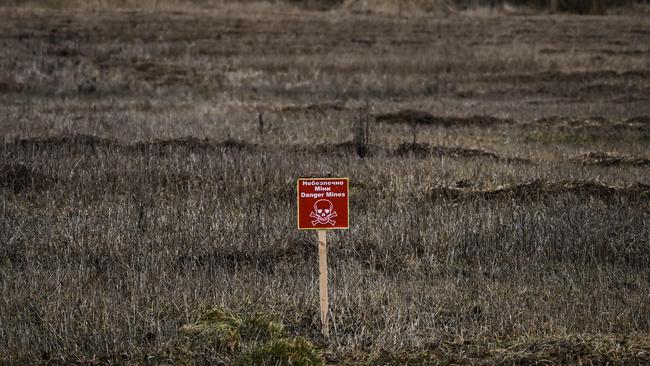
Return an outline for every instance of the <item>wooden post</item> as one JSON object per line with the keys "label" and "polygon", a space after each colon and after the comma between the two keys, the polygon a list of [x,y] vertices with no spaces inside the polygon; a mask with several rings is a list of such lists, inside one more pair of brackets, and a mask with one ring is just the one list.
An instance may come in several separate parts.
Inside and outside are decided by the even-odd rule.
{"label": "wooden post", "polygon": [[321,320],[322,328],[322,333],[324,337],[329,338],[329,334],[328,311],[329,307],[328,292],[328,278],[327,255],[326,230],[318,230],[319,252],[319,281],[320,303]]}
{"label": "wooden post", "polygon": [[260,135],[264,134],[264,125],[263,116],[263,112],[258,112],[258,131]]}

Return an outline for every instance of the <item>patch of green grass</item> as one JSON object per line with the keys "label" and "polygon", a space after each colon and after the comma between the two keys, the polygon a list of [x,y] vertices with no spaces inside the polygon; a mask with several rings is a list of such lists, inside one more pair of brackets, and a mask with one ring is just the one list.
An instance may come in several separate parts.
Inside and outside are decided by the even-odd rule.
{"label": "patch of green grass", "polygon": [[215,308],[202,315],[196,322],[182,326],[175,353],[181,363],[186,362],[191,363],[195,360],[206,360],[238,365],[323,365],[322,352],[308,340],[302,337],[292,337],[286,333],[282,324],[267,315],[258,313],[252,314],[237,314],[221,308]]}

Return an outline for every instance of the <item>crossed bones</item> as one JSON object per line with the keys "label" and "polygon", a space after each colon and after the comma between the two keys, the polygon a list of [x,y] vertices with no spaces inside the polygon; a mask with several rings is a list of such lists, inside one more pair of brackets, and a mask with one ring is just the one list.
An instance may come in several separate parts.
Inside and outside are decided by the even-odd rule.
{"label": "crossed bones", "polygon": [[[335,225],[335,220],[331,220],[336,217],[337,217],[337,213],[333,211],[333,206],[331,202],[327,200],[318,200],[314,205],[314,211],[310,212],[310,217],[314,219],[312,221],[312,225],[321,224],[326,224]],[[329,205],[328,209],[321,208],[320,210],[321,212],[325,211],[327,213],[319,214],[319,209],[318,207],[319,203],[325,203],[326,201]]]}
{"label": "crossed bones", "polygon": [[337,217],[337,216],[336,212],[333,212],[323,217],[319,216],[314,212],[310,212],[310,217],[315,219],[316,220],[312,220],[312,225],[321,224],[328,224],[335,225],[335,220],[331,219]]}

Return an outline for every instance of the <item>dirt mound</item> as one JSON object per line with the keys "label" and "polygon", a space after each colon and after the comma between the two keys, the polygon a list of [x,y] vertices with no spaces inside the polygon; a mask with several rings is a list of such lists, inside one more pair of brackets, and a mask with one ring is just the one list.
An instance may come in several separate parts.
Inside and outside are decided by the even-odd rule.
{"label": "dirt mound", "polygon": [[429,113],[424,111],[414,110],[402,110],[395,113],[389,113],[376,115],[375,118],[376,122],[383,123],[394,124],[398,123],[421,124],[431,125],[436,124],[437,120],[436,117]]}
{"label": "dirt mound", "polygon": [[546,117],[540,118],[535,121],[535,124],[548,125],[563,125],[571,127],[594,126],[599,126],[609,124],[608,120],[602,117],[578,117],[556,116],[550,116]]}
{"label": "dirt mound", "polygon": [[312,147],[306,147],[302,150],[322,154],[348,155],[357,154],[357,147],[355,143],[351,141],[347,141],[340,143],[333,143],[319,144]]}
{"label": "dirt mound", "polygon": [[377,123],[398,124],[410,124],[425,125],[447,127],[461,127],[465,126],[488,127],[500,124],[511,124],[515,122],[510,119],[502,119],[490,116],[480,116],[476,115],[467,117],[439,116],[435,116],[425,111],[415,110],[402,110],[395,113],[389,113],[376,115],[375,119]]}
{"label": "dirt mound", "polygon": [[149,141],[141,141],[130,146],[136,149],[143,151],[155,149],[161,149],[159,150],[184,148],[192,150],[206,150],[215,148],[209,140],[190,137],[183,137],[185,138],[164,139]]}
{"label": "dirt mound", "polygon": [[459,11],[468,9],[478,4],[469,5],[467,1],[453,1],[419,0],[375,0],[371,1],[363,0],[345,0],[343,7],[351,12],[366,13],[401,14],[448,14]]}
{"label": "dirt mound", "polygon": [[[489,81],[490,80],[498,80],[501,82],[534,83],[547,82],[573,83],[587,83],[595,80],[610,79],[629,79],[646,78],[650,77],[650,72],[647,70],[635,70],[620,72],[609,70],[593,70],[591,71],[563,72],[561,71],[546,71],[522,74],[514,73],[507,75],[502,75],[498,74],[485,76],[481,80]],[[559,52],[567,52],[565,49]]]}
{"label": "dirt mound", "polygon": [[208,139],[204,139],[192,137],[186,137],[170,139],[162,139],[150,141],[142,141],[131,144],[123,144],[114,140],[107,139],[89,135],[77,134],[79,135],[69,135],[39,138],[22,139],[14,142],[10,145],[32,150],[50,150],[55,149],[93,151],[99,147],[121,149],[129,151],[146,152],[162,152],[183,149],[194,151],[205,151],[221,149],[250,150],[256,149],[257,145],[229,138],[219,142],[215,142]]}
{"label": "dirt mound", "polygon": [[340,104],[330,103],[318,103],[320,104],[296,105],[282,107],[279,111],[285,113],[324,113],[330,111],[342,111],[347,109],[346,107]]}
{"label": "dirt mound", "polygon": [[[311,146],[307,145],[295,145],[290,148],[293,152],[301,152],[340,156],[359,155],[359,147],[354,141],[346,141],[339,143],[329,143],[319,144]],[[364,152],[364,156],[373,156],[384,153],[389,153],[388,150],[380,146],[371,144],[371,145],[366,146],[367,151]]]}
{"label": "dirt mound", "polygon": [[440,146],[441,145],[432,146],[422,143],[402,143],[394,152],[396,156],[414,156],[422,158],[432,156],[459,158],[486,158],[501,162],[516,163],[530,163],[530,161],[526,159],[505,157],[502,157],[495,153],[481,149],[474,149],[455,146],[456,147]]}
{"label": "dirt mound", "polygon": [[570,130],[601,129],[609,129],[613,128],[618,129],[623,129],[642,130],[647,128],[650,118],[642,117],[636,117],[623,121],[610,120],[602,117],[577,117],[555,116],[550,116],[535,120],[532,124],[535,125],[541,125]]}
{"label": "dirt mound", "polygon": [[241,151],[246,150],[254,150],[256,145],[233,139],[230,138],[220,142],[214,142],[208,139],[203,139],[192,137],[181,138],[158,140],[139,142],[128,147],[140,151],[156,152],[161,153],[174,151],[179,149],[183,149],[193,151],[211,151],[224,148],[227,149],[232,149]]}
{"label": "dirt mound", "polygon": [[221,148],[240,150],[244,150],[251,151],[256,149],[257,145],[238,140],[232,139],[227,139],[222,141],[215,144],[216,147]]}
{"label": "dirt mound", "polygon": [[626,124],[634,125],[639,124],[637,125],[650,126],[650,116],[636,116],[631,118],[630,118],[625,121]]}
{"label": "dirt mound", "polygon": [[54,179],[37,171],[33,166],[21,163],[12,163],[8,164],[0,164],[0,188],[5,188],[17,193],[30,190],[35,190],[39,191],[45,189],[54,183]]}
{"label": "dirt mound", "polygon": [[431,148],[428,144],[420,143],[402,143],[396,148],[394,152],[396,156],[413,156],[422,158],[427,157],[432,155]]}
{"label": "dirt mound", "polygon": [[501,199],[536,200],[566,194],[574,194],[579,196],[606,199],[621,197],[634,200],[642,200],[647,201],[650,197],[650,185],[639,183],[624,188],[609,186],[599,183],[587,181],[569,181],[547,182],[540,180],[534,180],[529,182],[487,190],[471,190],[443,187],[437,187],[430,190],[430,197],[434,199],[450,200],[455,201],[463,201],[475,199],[484,199],[488,200]]}
{"label": "dirt mound", "polygon": [[72,135],[68,135],[32,138],[16,140],[13,144],[24,148],[43,150],[47,150],[57,148],[74,149],[72,148],[93,149],[100,147],[109,147],[118,145],[116,141],[85,134],[74,134]]}
{"label": "dirt mound", "polygon": [[304,9],[308,10],[323,11],[335,9],[343,4],[345,0],[284,0],[288,3],[294,6]]}
{"label": "dirt mound", "polygon": [[572,159],[574,162],[586,165],[611,166],[635,166],[639,167],[646,166],[650,166],[650,159],[631,156],[620,156],[599,152],[591,152]]}

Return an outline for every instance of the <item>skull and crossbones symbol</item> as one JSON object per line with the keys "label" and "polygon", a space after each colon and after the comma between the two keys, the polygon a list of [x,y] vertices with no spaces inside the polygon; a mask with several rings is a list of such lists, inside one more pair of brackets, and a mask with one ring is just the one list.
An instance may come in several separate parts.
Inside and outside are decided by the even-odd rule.
{"label": "skull and crossbones symbol", "polygon": [[310,217],[314,219],[312,221],[312,225],[322,224],[326,224],[335,225],[335,220],[332,219],[338,216],[333,209],[333,205],[331,201],[325,199],[321,199],[316,201],[314,205],[314,211],[310,212]]}

